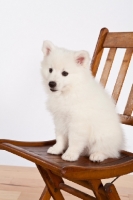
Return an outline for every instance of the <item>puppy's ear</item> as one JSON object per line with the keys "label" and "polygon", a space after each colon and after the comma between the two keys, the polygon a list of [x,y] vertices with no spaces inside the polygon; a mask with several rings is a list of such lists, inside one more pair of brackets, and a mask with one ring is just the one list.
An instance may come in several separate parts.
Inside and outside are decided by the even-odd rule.
{"label": "puppy's ear", "polygon": [[48,41],[44,41],[43,43],[42,50],[43,54],[44,52],[44,56],[48,56],[55,47],[52,42]]}
{"label": "puppy's ear", "polygon": [[75,52],[75,59],[76,63],[80,66],[84,66],[85,67],[89,64],[90,60],[90,56],[88,52],[86,51],[78,51],[80,52]]}

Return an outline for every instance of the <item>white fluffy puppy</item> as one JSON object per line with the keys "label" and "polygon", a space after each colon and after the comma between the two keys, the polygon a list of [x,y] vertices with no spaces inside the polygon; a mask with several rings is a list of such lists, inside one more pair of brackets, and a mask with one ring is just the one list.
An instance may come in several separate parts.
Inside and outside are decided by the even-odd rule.
{"label": "white fluffy puppy", "polygon": [[45,85],[49,96],[47,103],[47,107],[52,113],[54,118],[55,126],[56,140],[56,144],[48,149],[48,153],[53,154],[63,154],[62,157],[63,160],[74,161],[78,159],[80,155],[88,155],[91,161],[100,162],[109,157],[114,158],[119,157],[119,152],[123,147],[124,140],[118,117],[115,111],[115,106],[112,100],[106,93],[101,85],[96,82],[91,73],[91,70],[88,69],[90,59],[88,52],[84,51],[78,51],[78,52],[66,50],[67,49],[60,48],[54,45],[49,41],[44,41],[43,46],[44,59],[42,62],[42,73],[44,80]]}

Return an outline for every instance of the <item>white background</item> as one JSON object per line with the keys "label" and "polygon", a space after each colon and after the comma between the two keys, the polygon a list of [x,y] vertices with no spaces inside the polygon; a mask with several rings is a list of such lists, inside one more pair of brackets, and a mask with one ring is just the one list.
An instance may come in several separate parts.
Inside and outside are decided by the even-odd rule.
{"label": "white background", "polygon": [[[14,140],[32,141],[47,140],[54,139],[54,127],[51,115],[47,112],[45,105],[46,95],[42,83],[42,78],[40,72],[40,64],[43,55],[41,49],[43,40],[50,40],[57,45],[63,47],[74,50],[88,50],[92,56],[100,29],[103,27],[107,27],[110,31],[133,31],[133,0],[98,0],[44,0],[0,0],[0,138],[6,138]],[[33,164],[9,153],[0,150],[0,164],[15,165],[33,166]],[[130,135],[133,135],[133,128],[124,128],[127,142],[127,148],[132,151],[131,142],[133,139]],[[128,131],[132,132],[132,134],[128,135]]]}

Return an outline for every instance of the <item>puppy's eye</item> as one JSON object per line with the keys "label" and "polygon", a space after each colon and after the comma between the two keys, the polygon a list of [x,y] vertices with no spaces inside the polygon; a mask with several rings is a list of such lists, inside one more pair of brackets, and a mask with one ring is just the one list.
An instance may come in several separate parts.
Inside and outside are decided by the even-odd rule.
{"label": "puppy's eye", "polygon": [[53,69],[51,68],[49,68],[49,72],[52,73]]}
{"label": "puppy's eye", "polygon": [[64,71],[62,73],[63,76],[67,76],[68,74],[68,72]]}

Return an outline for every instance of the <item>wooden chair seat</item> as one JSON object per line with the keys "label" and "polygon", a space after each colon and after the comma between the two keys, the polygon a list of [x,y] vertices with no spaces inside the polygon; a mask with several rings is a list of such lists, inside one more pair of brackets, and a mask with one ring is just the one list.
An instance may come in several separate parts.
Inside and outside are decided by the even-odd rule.
{"label": "wooden chair seat", "polygon": [[[1,149],[6,150],[24,158],[25,158],[30,161],[34,162],[38,165],[40,165],[47,169],[51,170],[56,174],[65,178],[77,180],[100,179],[116,177],[129,173],[130,173],[131,169],[133,170],[133,153],[127,152],[128,151],[123,151],[121,152],[121,156],[117,159],[110,158],[100,163],[95,163],[89,160],[88,156],[82,156],[77,160],[79,161],[71,162],[62,160],[60,155],[55,155],[47,154],[47,151],[49,147],[53,145],[56,141],[55,140],[46,142],[23,142],[7,140],[0,140],[1,145]],[[128,165],[128,168],[124,167]]]}
{"label": "wooden chair seat", "polygon": [[[88,157],[82,156],[75,162],[68,162],[61,159],[61,155],[53,155],[47,154],[47,149],[51,146],[56,142],[55,140],[51,141],[41,142],[23,142],[8,140],[0,139],[0,149],[10,152],[35,163],[46,185],[42,194],[39,200],[49,200],[51,196],[56,200],[63,200],[64,198],[61,192],[63,190],[68,192],[82,199],[87,200],[120,200],[120,198],[113,183],[108,183],[104,187],[100,179],[105,179],[110,178],[117,177],[133,172],[133,153],[125,151],[121,151],[121,154],[119,158],[115,159],[110,158],[100,163],[94,163],[90,161]],[[92,60],[91,65],[92,73],[95,77],[98,71],[104,50],[104,49],[108,48],[109,49],[106,61],[102,71],[100,81],[105,88],[110,77],[110,73],[112,69],[113,64],[118,48],[125,49],[125,53],[121,60],[121,65],[119,66],[118,75],[114,83],[114,87],[112,92],[112,96],[117,104],[120,95],[122,90],[123,85],[125,82],[126,77],[130,64],[133,52],[133,32],[109,32],[107,28],[101,29],[97,43]],[[123,113],[119,113],[120,119],[122,124],[133,126],[133,83],[127,87],[129,92],[126,96],[127,99],[123,109]],[[93,191],[95,197],[91,196],[69,186],[64,183],[64,178],[87,188]],[[133,69],[130,73],[133,74]]]}

